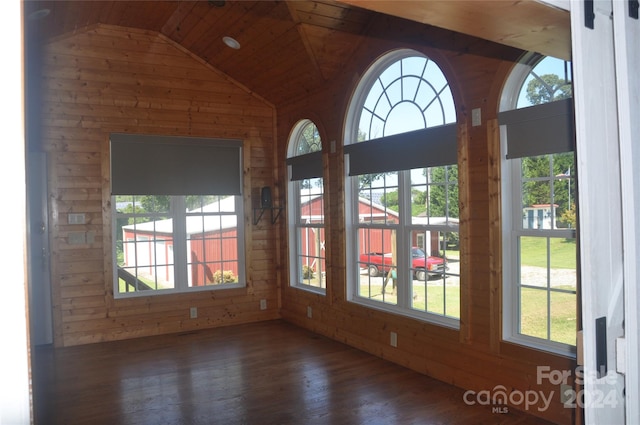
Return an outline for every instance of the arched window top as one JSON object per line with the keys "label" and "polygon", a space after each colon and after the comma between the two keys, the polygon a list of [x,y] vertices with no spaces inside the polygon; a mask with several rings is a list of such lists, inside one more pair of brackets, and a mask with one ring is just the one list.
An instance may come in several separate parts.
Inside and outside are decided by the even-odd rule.
{"label": "arched window top", "polygon": [[323,173],[322,158],[322,145],[321,140],[317,126],[311,120],[303,119],[296,124],[292,130],[289,142],[287,159],[287,163],[290,167],[290,180],[301,180],[322,177]]}
{"label": "arched window top", "polygon": [[305,119],[298,122],[292,132],[288,152],[288,157],[293,157],[322,151],[322,143],[317,126],[310,120]]}
{"label": "arched window top", "polygon": [[526,54],[514,68],[508,78],[503,89],[498,118],[500,124],[506,126],[507,136],[503,140],[506,157],[510,159],[573,151],[574,141],[571,68],[570,63],[563,60],[544,56],[531,52]]}
{"label": "arched window top", "polygon": [[352,143],[375,139],[455,122],[455,107],[450,86],[440,67],[431,59],[416,51],[405,49],[391,52],[380,59],[367,71],[356,91],[350,105],[347,121],[352,127],[349,133],[352,138],[347,143]]}
{"label": "arched window top", "polygon": [[530,52],[514,67],[505,85],[499,111],[504,111],[523,108],[531,106],[553,102],[572,97],[572,73],[571,62]]}

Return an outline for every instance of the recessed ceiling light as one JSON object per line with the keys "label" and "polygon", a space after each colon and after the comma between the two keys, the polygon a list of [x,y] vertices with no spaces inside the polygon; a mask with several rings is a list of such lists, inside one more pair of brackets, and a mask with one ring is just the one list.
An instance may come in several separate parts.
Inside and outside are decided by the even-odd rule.
{"label": "recessed ceiling light", "polygon": [[229,36],[225,36],[224,38],[223,36],[223,42],[229,47],[233,49],[240,49],[241,46],[239,42],[233,38]]}
{"label": "recessed ceiling light", "polygon": [[40,9],[33,12],[28,15],[28,19],[31,20],[37,20],[42,19],[49,15],[50,14],[50,10],[45,8],[46,9]]}

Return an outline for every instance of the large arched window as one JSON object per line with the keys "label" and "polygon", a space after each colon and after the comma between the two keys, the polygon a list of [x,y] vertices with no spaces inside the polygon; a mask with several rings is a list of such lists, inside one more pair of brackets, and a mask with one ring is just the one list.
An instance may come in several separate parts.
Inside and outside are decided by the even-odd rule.
{"label": "large arched window", "polygon": [[529,53],[513,70],[503,90],[499,119],[501,126],[502,164],[503,284],[503,338],[509,341],[563,354],[575,353],[577,306],[576,191],[572,102],[571,69],[570,62]]}
{"label": "large arched window", "polygon": [[440,68],[434,61],[413,50],[398,50],[388,54],[375,63],[364,75],[351,101],[346,122],[345,147],[347,202],[347,238],[348,300],[360,304],[457,327],[460,311],[459,284],[459,265],[457,141],[454,100],[448,82]]}
{"label": "large arched window", "polygon": [[308,120],[301,120],[294,128],[290,137],[287,162],[289,171],[288,202],[290,285],[297,287],[323,293],[326,289],[325,274],[326,267],[325,260],[324,195],[322,172],[322,145],[319,133],[315,124]]}

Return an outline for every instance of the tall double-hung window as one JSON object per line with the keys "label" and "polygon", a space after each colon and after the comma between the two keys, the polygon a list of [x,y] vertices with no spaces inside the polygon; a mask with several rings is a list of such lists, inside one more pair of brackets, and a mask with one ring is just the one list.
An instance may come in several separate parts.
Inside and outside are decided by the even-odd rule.
{"label": "tall double-hung window", "polygon": [[289,175],[288,194],[289,199],[288,208],[290,267],[290,285],[296,287],[320,293],[326,293],[326,254],[324,216],[324,196],[322,154],[322,144],[318,129],[314,123],[308,120],[301,120],[294,128],[290,137],[287,162]]}
{"label": "tall double-hung window", "polygon": [[460,314],[460,266],[458,222],[459,216],[456,115],[453,96],[448,82],[439,66],[429,58],[413,50],[398,50],[388,54],[373,64],[363,77],[350,103],[345,138],[345,157],[347,201],[348,300],[367,306],[456,327]]}
{"label": "tall double-hung window", "polygon": [[576,295],[578,284],[576,269],[577,258],[576,235],[577,220],[576,207],[576,168],[574,156],[574,123],[573,118],[571,64],[559,59],[529,54],[515,67],[504,88],[499,119],[501,127],[502,159],[503,291],[503,338],[508,341],[562,354],[570,355],[575,352],[577,323],[577,302]]}
{"label": "tall double-hung window", "polygon": [[114,297],[143,296],[208,289],[213,290],[245,286],[242,184],[242,141],[230,140],[123,134],[112,134],[110,140],[112,227]]}

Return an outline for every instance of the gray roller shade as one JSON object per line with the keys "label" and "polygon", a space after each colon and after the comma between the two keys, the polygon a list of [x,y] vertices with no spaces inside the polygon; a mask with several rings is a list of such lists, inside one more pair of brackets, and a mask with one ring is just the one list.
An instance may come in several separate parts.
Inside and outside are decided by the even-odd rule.
{"label": "gray roller shade", "polygon": [[315,178],[323,177],[322,152],[319,151],[293,157],[286,159],[286,164],[291,166],[291,180],[294,181]]}
{"label": "gray roller shade", "polygon": [[437,166],[457,164],[457,125],[454,123],[385,137],[357,143],[345,146],[345,154],[349,154],[349,175],[359,175]]}
{"label": "gray roller shade", "polygon": [[111,195],[240,195],[242,191],[242,141],[238,140],[164,136],[125,134],[110,134],[111,168]]}
{"label": "gray roller shade", "polygon": [[498,117],[500,125],[507,125],[507,151],[506,158],[511,159],[574,151],[575,146],[573,107],[573,100],[571,98],[499,113]]}

